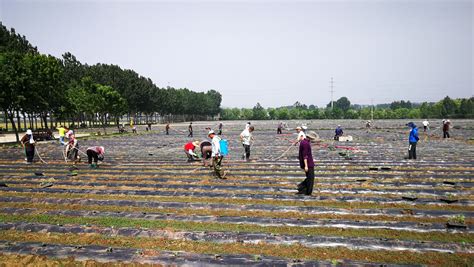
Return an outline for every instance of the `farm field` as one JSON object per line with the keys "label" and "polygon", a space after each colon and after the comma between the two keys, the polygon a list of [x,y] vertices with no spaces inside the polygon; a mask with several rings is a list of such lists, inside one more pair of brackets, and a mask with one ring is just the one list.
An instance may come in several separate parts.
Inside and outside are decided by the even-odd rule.
{"label": "farm field", "polygon": [[[216,122],[193,122],[194,138],[187,137],[187,124],[171,124],[170,136],[163,133],[164,125],[154,125],[150,133],[140,126],[137,134],[93,136],[78,140],[82,151],[93,145],[105,146],[105,159],[98,169],[89,169],[85,157],[73,173],[63,159],[62,148],[58,142],[43,142],[37,145],[44,164],[37,159],[34,165],[25,165],[23,150],[10,145],[0,146],[0,262],[13,264],[86,265],[134,264],[167,265],[232,265],[287,266],[342,265],[346,266],[415,265],[474,266],[474,189],[474,120],[454,120],[450,139],[442,139],[441,121],[432,121],[430,130],[424,134],[420,121],[414,121],[419,126],[420,138],[417,148],[418,160],[406,160],[408,141],[407,120],[377,120],[369,131],[362,120],[286,121],[290,127],[280,135],[275,134],[278,121],[251,121],[255,128],[250,163],[241,159],[243,150],[238,137],[246,121],[224,121],[223,137],[229,141],[230,155],[224,159],[223,167],[228,173],[225,180],[214,179],[209,169],[199,162],[187,163],[183,148],[186,142],[206,139],[206,127],[216,128]],[[321,141],[311,145],[316,166],[313,196],[296,195],[296,185],[304,179],[304,172],[298,167],[298,147],[290,144],[297,138],[292,129],[304,122],[321,136]],[[334,128],[339,124],[355,139],[351,142],[333,142]]]}

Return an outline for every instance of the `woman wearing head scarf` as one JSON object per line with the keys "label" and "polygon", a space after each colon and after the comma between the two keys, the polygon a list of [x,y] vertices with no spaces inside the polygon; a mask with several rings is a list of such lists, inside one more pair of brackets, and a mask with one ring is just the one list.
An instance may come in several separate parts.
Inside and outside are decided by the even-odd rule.
{"label": "woman wearing head scarf", "polygon": [[25,151],[27,162],[27,164],[32,164],[33,162],[34,157],[35,153],[35,143],[32,131],[29,128],[26,132],[26,133],[21,139],[21,144]]}

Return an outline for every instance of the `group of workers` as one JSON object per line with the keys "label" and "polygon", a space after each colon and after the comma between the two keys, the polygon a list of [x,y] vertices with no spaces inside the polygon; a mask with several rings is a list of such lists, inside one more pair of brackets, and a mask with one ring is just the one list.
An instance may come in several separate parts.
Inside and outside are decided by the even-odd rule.
{"label": "group of workers", "polygon": [[[227,145],[226,141],[221,139],[223,124],[219,122],[217,135],[211,128],[206,128],[209,140],[187,142],[184,146],[184,150],[189,162],[202,159],[204,166],[210,166],[213,170],[213,175],[219,179],[226,179],[226,173],[222,167],[222,163],[227,151]],[[319,140],[319,136],[313,131],[307,133],[307,126],[303,125],[295,128],[297,137],[293,144],[299,146],[299,151],[298,155],[300,168],[304,170],[306,179],[297,186],[298,194],[312,195],[314,179],[314,162],[311,149],[311,142]],[[73,130],[66,127],[61,126],[57,128],[59,135],[59,140],[60,144],[65,146],[65,160],[69,159],[74,164],[81,159],[77,152],[83,152],[79,150],[79,143],[75,135]],[[243,148],[242,160],[250,161],[251,150],[251,146],[254,140],[252,133],[256,130],[251,123],[247,122],[244,129],[239,135]],[[32,164],[35,153],[35,147],[36,143],[32,131],[28,129],[26,133],[20,140],[25,152],[27,164]],[[90,168],[94,169],[98,167],[98,161],[104,160],[105,149],[101,146],[93,146],[87,148],[85,155],[87,155]],[[408,159],[416,159],[416,147],[419,140],[418,129],[415,123],[410,122],[406,125],[410,128],[409,137]],[[450,138],[449,131],[452,123],[448,120],[443,120],[443,138]],[[340,124],[336,126],[334,139],[338,140],[344,133]],[[192,121],[188,127],[188,137],[193,137]],[[277,128],[277,134],[281,134],[284,124],[280,122]],[[426,133],[429,123],[426,119],[422,123]],[[169,134],[170,125],[166,124],[165,130],[167,135]],[[371,128],[371,122],[367,121],[366,127]],[[200,152],[200,156],[195,152],[198,148]],[[151,129],[151,125],[148,125],[148,129]]]}

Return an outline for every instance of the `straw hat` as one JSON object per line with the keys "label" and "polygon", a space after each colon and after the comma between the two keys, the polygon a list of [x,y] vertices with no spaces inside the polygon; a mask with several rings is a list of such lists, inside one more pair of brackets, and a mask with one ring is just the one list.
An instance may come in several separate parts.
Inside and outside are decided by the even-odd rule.
{"label": "straw hat", "polygon": [[307,133],[306,136],[310,141],[314,141],[319,140],[319,136],[316,132],[312,131],[311,131]]}
{"label": "straw hat", "polygon": [[200,141],[194,141],[192,144],[196,147],[200,146]]}
{"label": "straw hat", "polygon": [[216,133],[212,130],[211,129],[208,133],[208,136],[212,135],[210,134],[214,134]]}
{"label": "straw hat", "polygon": [[27,135],[32,135],[32,130],[28,129],[26,132]]}

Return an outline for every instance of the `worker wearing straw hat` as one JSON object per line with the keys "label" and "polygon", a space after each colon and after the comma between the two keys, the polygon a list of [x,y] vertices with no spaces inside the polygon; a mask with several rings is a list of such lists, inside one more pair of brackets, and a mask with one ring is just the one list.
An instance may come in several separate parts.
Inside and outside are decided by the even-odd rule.
{"label": "worker wearing straw hat", "polygon": [[199,157],[194,151],[195,149],[199,147],[200,143],[199,141],[195,141],[185,144],[184,149],[184,151],[188,159],[188,162],[191,162],[199,158]]}
{"label": "worker wearing straw hat", "polygon": [[32,131],[29,128],[26,132],[26,134],[20,139],[23,149],[24,147],[27,162],[25,163],[29,164],[32,164],[33,162],[34,157],[35,153],[35,142]]}
{"label": "worker wearing straw hat", "polygon": [[319,139],[318,135],[314,131],[310,131],[303,140],[300,141],[299,152],[299,159],[300,167],[305,171],[306,179],[298,185],[298,194],[311,195],[313,190],[314,178],[314,163],[311,148],[311,142]]}

